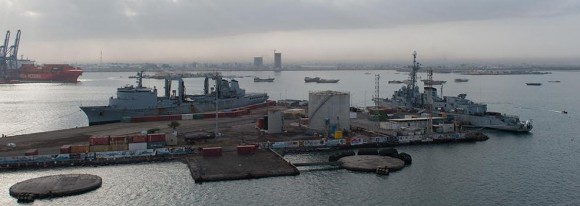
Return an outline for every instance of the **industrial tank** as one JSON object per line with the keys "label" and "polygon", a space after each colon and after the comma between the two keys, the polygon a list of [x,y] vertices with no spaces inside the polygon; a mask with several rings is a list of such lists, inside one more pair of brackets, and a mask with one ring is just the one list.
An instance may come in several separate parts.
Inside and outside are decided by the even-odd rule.
{"label": "industrial tank", "polygon": [[268,111],[268,133],[272,134],[281,133],[282,133],[283,121],[283,119],[282,112],[277,110],[270,110],[272,111]]}
{"label": "industrial tank", "polygon": [[350,94],[345,92],[331,91],[318,91],[316,92],[310,92],[309,95],[308,114],[309,120],[309,128],[333,133],[332,128],[336,131],[343,130],[350,130]]}

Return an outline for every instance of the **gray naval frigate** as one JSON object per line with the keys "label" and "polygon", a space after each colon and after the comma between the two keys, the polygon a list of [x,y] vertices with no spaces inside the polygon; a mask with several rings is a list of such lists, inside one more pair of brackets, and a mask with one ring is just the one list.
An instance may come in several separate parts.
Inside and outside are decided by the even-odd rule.
{"label": "gray naval frigate", "polygon": [[[182,78],[165,78],[164,96],[158,97],[156,88],[144,87],[142,84],[143,72],[139,72],[137,76],[137,86],[129,85],[118,88],[116,93],[117,97],[110,97],[108,106],[80,106],[81,110],[87,115],[90,125],[106,124],[108,123],[119,122],[125,117],[134,117],[164,115],[187,114],[204,112],[235,108],[264,102],[270,97],[265,93],[246,93],[245,90],[240,88],[237,80],[226,81],[217,73],[214,75],[206,77],[204,83],[204,93],[197,95],[185,95],[185,86]],[[171,90],[171,84],[173,80],[178,80],[178,91]],[[214,86],[210,88],[210,79],[216,80]]]}
{"label": "gray naval frigate", "polygon": [[487,111],[487,105],[482,103],[476,103],[467,99],[465,94],[460,94],[456,97],[452,96],[437,96],[437,89],[430,85],[424,86],[424,93],[419,93],[419,88],[416,84],[417,80],[416,76],[417,72],[420,68],[420,64],[416,60],[417,53],[413,52],[413,64],[408,83],[394,93],[391,99],[386,98],[378,100],[378,105],[385,106],[423,109],[432,108],[432,112],[444,112],[451,118],[458,122],[464,123],[465,127],[486,128],[517,132],[528,132],[533,128],[531,120],[521,121],[518,116],[510,115]]}

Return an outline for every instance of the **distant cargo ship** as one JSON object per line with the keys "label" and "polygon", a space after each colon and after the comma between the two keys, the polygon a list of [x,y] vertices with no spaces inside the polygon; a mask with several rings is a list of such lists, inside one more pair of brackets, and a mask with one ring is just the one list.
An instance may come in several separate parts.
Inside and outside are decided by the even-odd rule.
{"label": "distant cargo ship", "polygon": [[322,83],[336,83],[340,80],[336,79],[323,79],[319,77],[315,77],[313,78],[309,77],[305,77],[304,80],[307,83],[311,82]]}
{"label": "distant cargo ship", "polygon": [[7,70],[7,74],[5,78],[0,79],[0,83],[7,83],[9,84],[25,82],[29,83],[40,82],[61,82],[74,83],[78,82],[78,77],[82,75],[83,71],[82,69],[66,64],[53,64],[35,65],[33,61],[27,60],[20,60],[19,66],[20,65],[19,69],[11,69]]}
{"label": "distant cargo ship", "polygon": [[420,80],[426,85],[441,85],[445,83],[446,83],[446,81],[438,80]]}
{"label": "distant cargo ship", "polygon": [[23,64],[17,72],[18,77],[12,79],[17,79],[22,82],[78,82],[78,77],[83,74],[83,69],[66,64],[46,64],[38,66],[33,64]]}
{"label": "distant cargo ship", "polygon": [[261,79],[263,78],[254,77],[254,82],[273,82],[274,80],[274,78],[267,78]]}

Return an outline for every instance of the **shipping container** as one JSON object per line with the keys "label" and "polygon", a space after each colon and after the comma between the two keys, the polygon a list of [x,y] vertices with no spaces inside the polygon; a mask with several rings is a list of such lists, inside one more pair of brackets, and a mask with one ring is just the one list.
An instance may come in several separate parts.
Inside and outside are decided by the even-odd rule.
{"label": "shipping container", "polygon": [[129,143],[128,146],[128,150],[131,151],[146,150],[147,148],[147,143],[145,142],[141,142],[143,143]]}
{"label": "shipping container", "polygon": [[147,145],[147,149],[153,149],[162,148],[166,146],[166,143],[163,141],[159,141],[161,142],[148,142]]}
{"label": "shipping container", "polygon": [[165,140],[165,134],[151,134],[147,135],[147,142],[164,142]]}
{"label": "shipping container", "polygon": [[335,131],[335,134],[334,135],[335,139],[342,139],[343,136],[343,132],[341,131]]}
{"label": "shipping container", "polygon": [[202,148],[202,156],[207,157],[212,157],[221,156],[222,154],[222,147],[211,147],[207,148]]}
{"label": "shipping container", "polygon": [[199,114],[194,114],[193,117],[193,119],[204,119],[204,114],[202,113],[197,113]]}
{"label": "shipping container", "polygon": [[124,151],[128,150],[128,144],[113,144],[109,145],[109,151]]}
{"label": "shipping container", "polygon": [[112,136],[111,135],[109,144],[113,145],[114,144],[126,144],[127,142],[127,137],[125,136]]}
{"label": "shipping container", "polygon": [[257,149],[256,145],[240,145],[238,146],[237,147],[237,154],[239,155],[243,155],[254,154],[257,150]]}
{"label": "shipping container", "polygon": [[91,145],[89,149],[91,153],[92,152],[104,152],[109,151],[109,145]]}
{"label": "shipping container", "polygon": [[128,139],[129,143],[142,143],[147,142],[147,135],[134,135],[129,138]]}
{"label": "shipping container", "polygon": [[39,155],[38,154],[38,149],[30,149],[25,152],[25,156]]}
{"label": "shipping container", "polygon": [[132,122],[132,118],[129,116],[124,116],[121,118],[121,122],[128,123]]}
{"label": "shipping container", "polygon": [[60,154],[66,154],[71,153],[71,146],[69,145],[64,145],[60,147]]}
{"label": "shipping container", "polygon": [[109,143],[109,136],[101,135],[94,135],[90,137],[89,136],[89,141],[90,145],[108,145]]}
{"label": "shipping container", "polygon": [[182,120],[192,120],[194,115],[192,114],[182,114]]}
{"label": "shipping container", "polygon": [[75,154],[78,153],[88,153],[90,150],[89,145],[71,145],[71,153]]}

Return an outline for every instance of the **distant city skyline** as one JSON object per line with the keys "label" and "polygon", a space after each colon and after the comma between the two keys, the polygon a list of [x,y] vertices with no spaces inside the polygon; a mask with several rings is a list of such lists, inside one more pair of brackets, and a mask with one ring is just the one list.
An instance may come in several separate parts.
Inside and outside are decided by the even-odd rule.
{"label": "distant city skyline", "polygon": [[[283,64],[304,63],[407,63],[415,49],[419,54],[419,61],[437,64],[469,62],[481,63],[580,64],[580,26],[580,2],[571,0],[491,0],[471,1],[449,0],[386,1],[372,0],[273,0],[269,1],[203,0],[114,0],[92,1],[64,0],[45,1],[23,0],[0,0],[0,35],[2,43],[7,29],[14,34],[18,29],[22,30],[19,54],[42,63],[99,63],[102,51],[103,62],[171,62],[176,63],[199,62],[252,62],[254,57],[262,56],[264,65],[274,65],[274,50],[283,54]],[[14,35],[9,44],[13,45]]]}

